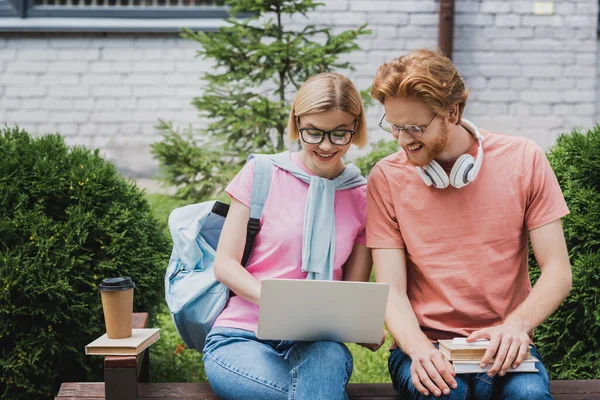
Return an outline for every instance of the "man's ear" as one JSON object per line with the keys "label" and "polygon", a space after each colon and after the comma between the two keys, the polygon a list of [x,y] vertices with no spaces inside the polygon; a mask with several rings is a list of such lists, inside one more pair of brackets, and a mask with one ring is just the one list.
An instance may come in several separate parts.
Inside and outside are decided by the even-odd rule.
{"label": "man's ear", "polygon": [[459,107],[458,103],[456,104],[455,104],[450,108],[449,113],[447,118],[449,123],[454,125],[458,124],[459,118]]}

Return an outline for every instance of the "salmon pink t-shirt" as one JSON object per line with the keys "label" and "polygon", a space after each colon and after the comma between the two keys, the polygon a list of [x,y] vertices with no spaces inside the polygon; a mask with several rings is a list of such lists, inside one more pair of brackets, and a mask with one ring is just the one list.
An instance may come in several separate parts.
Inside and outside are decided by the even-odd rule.
{"label": "salmon pink t-shirt", "polygon": [[[304,212],[309,188],[308,184],[298,179],[288,172],[273,166],[271,184],[261,219],[260,230],[256,237],[254,247],[246,268],[258,281],[267,278],[306,279],[307,273],[301,271],[302,261],[302,252]],[[334,206],[336,230],[335,228],[336,241],[333,280],[341,280],[343,275],[343,267],[350,255],[355,244],[365,244],[366,185],[350,189],[336,191]],[[258,319],[258,306],[245,300],[239,296],[232,296],[223,311],[217,319],[214,325],[256,331]],[[245,165],[228,186],[226,190],[229,195],[249,207],[251,198],[254,168],[254,160]],[[291,153],[292,162],[309,174],[313,175],[302,163],[297,153]]]}
{"label": "salmon pink t-shirt", "polygon": [[[477,179],[459,190],[451,186],[442,190],[427,186],[402,151],[387,157],[377,163],[369,176],[367,202],[367,245],[371,248],[405,249],[407,261],[407,294],[421,328],[430,340],[436,340],[468,335],[476,330],[502,323],[513,310],[524,301],[531,289],[528,271],[528,232],[561,218],[569,212],[556,178],[542,149],[531,140],[481,131],[483,138],[484,160]],[[478,147],[474,146],[469,152],[475,156]]]}

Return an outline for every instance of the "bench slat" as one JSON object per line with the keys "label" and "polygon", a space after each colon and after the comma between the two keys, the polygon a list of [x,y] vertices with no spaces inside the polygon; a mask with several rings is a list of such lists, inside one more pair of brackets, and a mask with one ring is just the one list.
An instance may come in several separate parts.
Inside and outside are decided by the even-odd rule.
{"label": "bench slat", "polygon": [[[140,400],[169,399],[212,400],[216,399],[209,385],[196,383],[139,383],[139,390]],[[600,400],[600,380],[581,380],[577,381],[551,381],[551,390],[556,400]],[[63,383],[56,400],[104,400],[104,383],[99,382],[91,383]],[[395,399],[396,395],[390,384],[348,384],[348,393],[351,399],[363,400],[376,399]]]}

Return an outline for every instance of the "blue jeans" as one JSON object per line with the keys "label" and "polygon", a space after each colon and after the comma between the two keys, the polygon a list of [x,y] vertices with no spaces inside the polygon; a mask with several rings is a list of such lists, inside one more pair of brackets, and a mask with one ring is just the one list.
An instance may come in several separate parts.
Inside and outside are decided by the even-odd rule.
{"label": "blue jeans", "polygon": [[500,399],[519,400],[541,400],[552,399],[549,388],[549,378],[539,353],[535,346],[530,346],[532,355],[541,361],[535,365],[540,372],[514,373],[509,373],[502,377],[497,375],[491,378],[484,373],[474,374],[457,374],[455,378],[458,385],[457,389],[451,389],[450,395],[443,395],[439,397],[431,396],[422,396],[412,384],[410,369],[412,360],[400,348],[392,350],[388,362],[389,370],[394,388],[404,400],[440,399],[455,400],[475,399],[480,400]]}
{"label": "blue jeans", "polygon": [[352,355],[343,343],[331,342],[304,342],[259,340],[253,332],[234,328],[214,327],[208,335],[203,358],[205,369],[210,385],[220,399],[254,399],[258,400],[279,399],[348,399],[345,388],[353,369]]}

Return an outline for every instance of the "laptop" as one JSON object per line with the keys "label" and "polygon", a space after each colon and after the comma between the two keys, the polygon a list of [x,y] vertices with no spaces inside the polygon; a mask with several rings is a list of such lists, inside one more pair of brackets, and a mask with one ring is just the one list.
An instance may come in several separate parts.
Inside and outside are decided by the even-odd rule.
{"label": "laptop", "polygon": [[389,289],[389,285],[385,283],[335,281],[320,281],[281,279],[266,279],[262,281],[257,337],[264,340],[326,341],[362,343],[380,343],[382,335]]}

